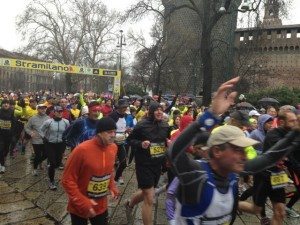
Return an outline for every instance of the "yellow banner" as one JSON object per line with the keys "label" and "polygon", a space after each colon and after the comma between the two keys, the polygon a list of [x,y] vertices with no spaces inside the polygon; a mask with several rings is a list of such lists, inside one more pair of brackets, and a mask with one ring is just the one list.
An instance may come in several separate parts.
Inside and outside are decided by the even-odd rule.
{"label": "yellow banner", "polygon": [[24,60],[18,59],[0,58],[0,66],[14,68],[37,70],[54,72],[63,73],[78,74],[89,75],[93,75],[109,77],[113,77],[114,79],[114,86],[113,90],[115,97],[119,96],[120,95],[121,83],[121,71],[119,70],[112,70],[100,68],[91,68],[72,65],[64,65],[64,64],[34,61]]}
{"label": "yellow banner", "polygon": [[78,74],[91,75],[96,75],[103,76],[114,77],[118,76],[118,71],[116,70],[112,70],[100,68],[91,68],[72,65],[67,65],[56,63],[34,61],[15,59],[4,58],[0,58],[0,66],[7,67],[15,68],[30,69],[46,71],[62,73]]}

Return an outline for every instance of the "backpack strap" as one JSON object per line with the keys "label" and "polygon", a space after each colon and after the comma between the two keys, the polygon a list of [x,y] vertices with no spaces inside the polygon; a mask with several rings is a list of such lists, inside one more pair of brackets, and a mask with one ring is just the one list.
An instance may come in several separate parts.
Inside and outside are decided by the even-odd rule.
{"label": "backpack strap", "polygon": [[212,171],[207,161],[198,160],[202,169],[206,171],[207,176],[207,180],[203,183],[201,195],[200,193],[200,200],[197,204],[191,205],[182,205],[181,214],[184,217],[194,217],[202,215],[207,209],[209,206],[211,202],[213,195],[215,187],[215,183],[212,175]]}

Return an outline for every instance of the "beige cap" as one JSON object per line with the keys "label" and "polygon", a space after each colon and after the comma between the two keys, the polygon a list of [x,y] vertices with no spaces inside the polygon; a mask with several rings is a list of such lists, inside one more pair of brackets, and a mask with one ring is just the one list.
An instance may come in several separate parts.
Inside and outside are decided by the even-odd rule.
{"label": "beige cap", "polygon": [[229,143],[236,146],[242,147],[246,147],[258,144],[259,142],[253,139],[249,138],[246,137],[243,131],[239,128],[235,126],[227,125],[223,125],[225,126],[220,127],[214,132],[210,135],[209,140],[208,138],[207,146],[210,147],[217,145],[220,145],[225,143]]}

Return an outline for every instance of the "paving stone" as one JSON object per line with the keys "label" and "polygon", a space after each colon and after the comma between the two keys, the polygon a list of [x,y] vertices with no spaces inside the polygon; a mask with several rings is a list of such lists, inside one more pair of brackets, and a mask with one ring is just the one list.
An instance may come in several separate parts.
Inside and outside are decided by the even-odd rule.
{"label": "paving stone", "polygon": [[0,204],[11,203],[20,201],[25,199],[25,198],[21,193],[13,192],[14,193],[10,193],[3,195],[0,196]]}
{"label": "paving stone", "polygon": [[[26,187],[26,190],[31,191],[44,192],[48,190],[49,189],[48,184],[49,186],[49,182],[43,177],[44,178],[40,178],[39,181],[29,187],[28,190]],[[29,185],[24,185],[27,186]],[[23,189],[22,187],[21,190]]]}
{"label": "paving stone", "polygon": [[7,213],[9,214],[0,215],[0,224],[7,224],[16,223],[21,221],[25,221],[41,217],[46,216],[46,214],[41,210],[37,208],[30,208],[32,209],[28,209],[15,212]]}
{"label": "paving stone", "polygon": [[60,197],[54,202],[61,203],[65,203],[66,206],[68,202],[68,199],[66,195],[64,194],[62,194],[61,197]]}
{"label": "paving stone", "polygon": [[0,193],[1,195],[11,193],[16,191],[11,187],[9,186],[2,186],[4,187],[0,187]]}
{"label": "paving stone", "polygon": [[27,165],[22,163],[18,163],[20,164],[15,164],[10,167],[8,167],[6,172],[5,173],[4,177],[17,178],[23,178],[27,175],[31,173],[32,169],[32,167],[31,165]]}
{"label": "paving stone", "polygon": [[43,209],[46,209],[58,199],[63,193],[63,191],[58,189],[55,191],[49,190],[47,191],[38,198],[36,202],[37,206],[38,206]]}
{"label": "paving stone", "polygon": [[1,182],[0,180],[0,188],[3,187],[8,187],[8,186],[7,182],[6,182],[2,180]]}
{"label": "paving stone", "polygon": [[21,225],[54,225],[55,223],[55,221],[51,220],[46,217],[41,217],[39,218],[38,218],[30,220],[14,223],[14,224]]}
{"label": "paving stone", "polygon": [[15,202],[10,203],[0,204],[0,213],[8,213],[20,210],[24,210],[29,208],[33,208],[34,206],[35,205],[31,202],[27,200],[23,201]]}
{"label": "paving stone", "polygon": [[19,182],[20,179],[18,178],[5,177],[5,179],[6,183],[10,186],[13,184],[17,182]]}
{"label": "paving stone", "polygon": [[40,181],[41,178],[36,176],[32,176],[31,174],[26,176],[25,177],[17,182],[16,182],[10,185],[13,187],[17,190],[21,192],[29,188],[35,184]]}
{"label": "paving stone", "polygon": [[237,217],[234,223],[234,225],[244,225],[243,221],[238,217]]}
{"label": "paving stone", "polygon": [[67,205],[64,203],[58,203],[56,202],[52,204],[46,209],[48,210],[46,210],[49,215],[54,218],[58,221],[60,221],[66,216],[67,212]]}
{"label": "paving stone", "polygon": [[70,225],[71,224],[71,220],[70,215],[66,215],[61,222],[62,225]]}
{"label": "paving stone", "polygon": [[41,196],[43,192],[26,191],[25,191],[23,192],[22,192],[25,197],[29,200],[33,202],[37,202],[35,201]]}
{"label": "paving stone", "polygon": [[[7,171],[4,175],[0,175],[0,225],[20,224],[22,225],[41,224],[46,225],[50,224],[65,225],[71,224],[70,217],[66,210],[68,199],[60,185],[57,191],[52,191],[48,189],[48,178],[45,170],[41,171],[38,177],[31,176],[32,166],[29,159],[31,155],[30,149],[24,155],[19,155],[14,159],[8,159],[7,166]],[[109,200],[108,206],[110,225],[123,225],[127,224],[124,205],[125,200],[129,198],[137,189],[137,185],[133,163],[125,169],[123,176],[125,184],[119,186],[121,193],[120,198],[116,201]],[[161,193],[157,198],[153,207],[154,225],[167,225],[168,223],[165,214],[165,193]],[[260,221],[258,217],[252,215],[244,214],[236,218],[235,225],[259,225]],[[142,225],[141,203],[133,209],[134,218],[133,225]],[[285,219],[285,225],[300,225],[300,219]],[[267,202],[267,215],[272,216],[272,212],[270,202]],[[59,181],[62,171],[56,170],[56,180]],[[298,202],[293,208],[300,211],[300,205]]]}

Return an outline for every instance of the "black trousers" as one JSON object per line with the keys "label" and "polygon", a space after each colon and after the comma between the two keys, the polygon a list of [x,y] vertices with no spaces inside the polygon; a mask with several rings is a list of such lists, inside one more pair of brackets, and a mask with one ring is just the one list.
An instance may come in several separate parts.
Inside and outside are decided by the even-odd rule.
{"label": "black trousers", "polygon": [[5,163],[5,159],[8,153],[10,148],[11,138],[10,136],[0,136],[0,163],[3,167]]}
{"label": "black trousers", "polygon": [[50,181],[50,182],[54,182],[55,173],[55,169],[58,168],[62,160],[63,154],[65,150],[66,146],[65,143],[61,142],[62,143],[52,143],[49,142],[45,143],[46,154],[50,165],[48,168],[48,174]]}
{"label": "black trousers", "polygon": [[90,221],[91,225],[108,225],[108,213],[106,210],[105,212],[96,216],[92,218],[86,219],[73,214],[70,214],[71,218],[72,225],[87,225],[88,220]]}
{"label": "black trousers", "polygon": [[118,147],[118,151],[117,155],[119,163],[118,164],[116,171],[115,177],[115,181],[119,181],[118,180],[122,175],[123,172],[127,166],[127,162],[126,161],[127,157],[127,153],[124,145],[117,145]]}
{"label": "black trousers", "polygon": [[38,165],[47,158],[46,155],[45,149],[45,145],[43,144],[32,144],[33,148],[35,154],[34,161],[33,165],[34,169],[37,169]]}

